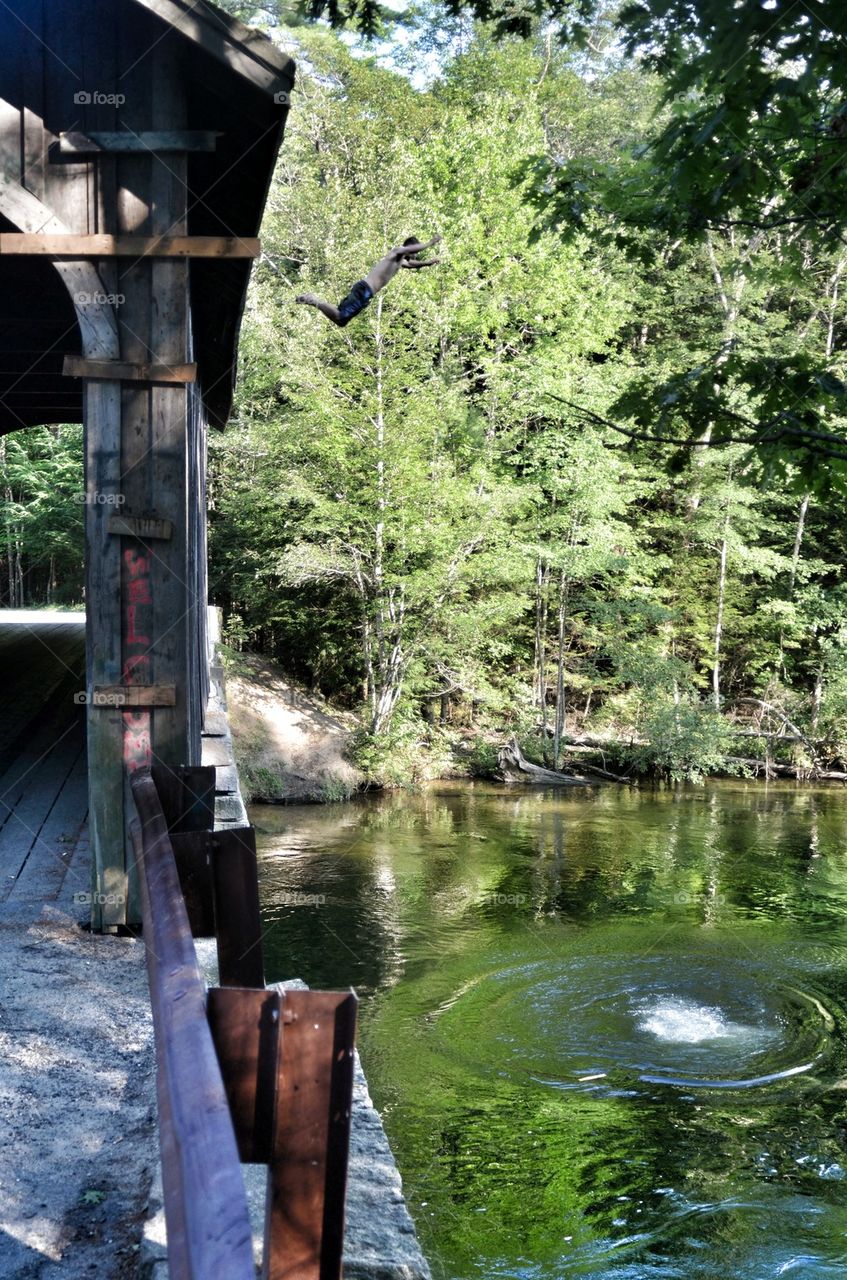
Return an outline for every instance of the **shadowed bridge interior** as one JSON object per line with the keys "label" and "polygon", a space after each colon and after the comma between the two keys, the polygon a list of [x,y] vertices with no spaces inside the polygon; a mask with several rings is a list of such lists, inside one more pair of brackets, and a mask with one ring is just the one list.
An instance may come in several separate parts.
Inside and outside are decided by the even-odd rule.
{"label": "shadowed bridge interior", "polygon": [[57,899],[67,879],[74,893],[88,893],[91,885],[85,825],[88,807],[84,708],[80,695],[85,688],[85,626],[82,614],[0,612],[0,665],[4,673],[4,696],[0,710],[0,915],[38,912],[42,903]]}

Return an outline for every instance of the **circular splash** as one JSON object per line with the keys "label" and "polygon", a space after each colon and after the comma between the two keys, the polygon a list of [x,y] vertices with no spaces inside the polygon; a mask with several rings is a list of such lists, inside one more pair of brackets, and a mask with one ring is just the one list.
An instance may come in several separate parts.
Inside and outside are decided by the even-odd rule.
{"label": "circular splash", "polygon": [[727,1021],[723,1011],[714,1007],[706,1007],[687,1000],[673,997],[661,999],[655,1002],[645,1001],[643,1011],[638,1024],[641,1029],[652,1034],[658,1039],[673,1043],[697,1043],[743,1035],[746,1030],[743,1026]]}
{"label": "circular splash", "polygon": [[767,974],[748,963],[652,954],[646,957],[585,956],[506,968],[477,979],[442,1003],[430,1018],[439,1053],[468,1069],[524,1082],[528,1078],[549,1087],[623,1094],[658,1085],[695,1089],[739,1089],[771,1086],[822,1071],[834,1026],[833,1016],[816,995],[771,983]]}

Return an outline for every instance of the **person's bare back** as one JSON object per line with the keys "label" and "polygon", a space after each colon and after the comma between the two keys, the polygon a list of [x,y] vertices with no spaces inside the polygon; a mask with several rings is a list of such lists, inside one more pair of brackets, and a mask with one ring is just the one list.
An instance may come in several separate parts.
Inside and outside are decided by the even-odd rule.
{"label": "person's bare back", "polygon": [[437,235],[427,242],[419,242],[414,236],[407,239],[404,244],[391,250],[373,266],[366,277],[354,284],[347,296],[336,307],[313,294],[300,294],[296,299],[297,303],[314,306],[334,324],[343,327],[369,304],[374,295],[382,289],[402,269],[420,269],[436,265],[441,259],[417,260],[413,256],[438,243],[442,237]]}

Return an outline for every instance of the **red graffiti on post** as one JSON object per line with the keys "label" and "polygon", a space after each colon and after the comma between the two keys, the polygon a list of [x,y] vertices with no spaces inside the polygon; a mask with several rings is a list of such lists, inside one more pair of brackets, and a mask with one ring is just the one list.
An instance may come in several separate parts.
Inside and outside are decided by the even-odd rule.
{"label": "red graffiti on post", "polygon": [[[128,685],[150,683],[151,665],[149,636],[152,604],[150,588],[150,572],[151,558],[148,552],[134,548],[128,548],[123,552],[124,570],[124,645],[123,684]],[[149,766],[152,760],[151,731],[151,712],[144,709],[132,709],[123,712],[123,761],[131,772]]]}

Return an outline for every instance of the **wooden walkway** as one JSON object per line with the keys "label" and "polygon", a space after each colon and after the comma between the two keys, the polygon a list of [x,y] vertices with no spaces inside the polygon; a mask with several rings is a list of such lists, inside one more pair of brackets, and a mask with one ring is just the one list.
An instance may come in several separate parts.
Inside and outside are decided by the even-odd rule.
{"label": "wooden walkway", "polygon": [[67,879],[74,880],[74,890],[86,894],[90,889],[85,825],[88,803],[84,729],[85,649],[84,621],[79,614],[0,612],[0,670],[3,682],[0,697],[0,916],[39,914],[42,905],[57,899]]}

